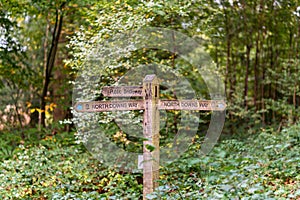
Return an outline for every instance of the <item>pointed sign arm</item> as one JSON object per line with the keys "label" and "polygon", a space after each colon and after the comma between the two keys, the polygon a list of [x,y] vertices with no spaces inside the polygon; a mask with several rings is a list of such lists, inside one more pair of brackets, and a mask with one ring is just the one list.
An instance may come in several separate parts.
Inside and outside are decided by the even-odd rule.
{"label": "pointed sign arm", "polygon": [[140,110],[144,109],[144,104],[143,100],[127,100],[125,101],[98,101],[82,102],[78,102],[74,105],[74,109],[78,112],[98,112],[115,111],[119,111],[136,110]]}
{"label": "pointed sign arm", "polygon": [[158,109],[163,110],[204,110],[221,111],[225,110],[226,106],[226,104],[224,100],[160,100],[158,104]]}

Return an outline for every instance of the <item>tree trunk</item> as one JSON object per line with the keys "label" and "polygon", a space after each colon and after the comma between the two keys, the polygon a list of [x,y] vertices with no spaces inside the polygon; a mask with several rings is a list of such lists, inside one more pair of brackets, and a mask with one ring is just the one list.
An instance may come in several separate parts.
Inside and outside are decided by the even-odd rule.
{"label": "tree trunk", "polygon": [[[231,79],[230,83],[231,81],[230,88],[230,96],[232,97],[235,92],[236,80],[236,75],[232,75],[234,76],[231,76],[230,81]],[[235,53],[231,53],[232,59],[232,71],[236,73],[237,73],[236,71],[236,67],[238,63],[237,59],[234,54]]]}
{"label": "tree trunk", "polygon": [[225,23],[226,41],[226,64],[225,81],[225,96],[226,94],[229,102],[231,99],[231,93],[230,89],[228,92],[228,88],[230,88],[231,88],[230,79],[229,75],[230,76],[231,75],[230,68],[231,49],[231,38],[230,29],[229,25],[230,25],[229,19],[226,6],[224,5],[224,1],[221,1],[221,3],[223,8],[224,14],[223,12],[225,19]]}
{"label": "tree trunk", "polygon": [[[264,98],[265,94],[264,96],[265,91],[265,87],[264,89],[265,85],[263,83],[261,86],[261,101],[262,117],[262,124],[264,127],[266,123],[265,118],[265,110],[264,112],[265,106]],[[263,64],[262,66],[262,82],[264,82],[265,78],[265,68]]]}
{"label": "tree trunk", "polygon": [[[231,40],[229,34],[227,37],[227,42],[226,59],[226,68],[225,85],[225,93],[226,95],[228,91],[228,101],[232,100],[231,99],[232,92],[231,90],[232,86],[230,78],[231,74],[230,70],[230,66],[231,50],[230,52],[231,48]],[[229,92],[227,89],[227,88],[229,88]],[[229,84],[229,87],[228,86]]]}
{"label": "tree trunk", "polygon": [[252,46],[248,45],[245,47],[247,48],[246,53],[246,71],[245,75],[244,88],[244,104],[245,110],[248,110],[248,79],[249,75],[250,61],[250,55],[251,47]]}
{"label": "tree trunk", "polygon": [[256,41],[256,50],[255,55],[254,72],[254,90],[253,101],[255,108],[255,109],[257,112],[259,108],[258,105],[257,101],[258,99],[258,89],[259,91],[258,87],[259,81],[258,82],[259,76],[259,66],[258,68],[259,62],[259,36],[260,38],[259,33],[259,32],[258,30]]}
{"label": "tree trunk", "polygon": [[[45,38],[43,46],[44,50],[44,61],[43,59],[44,67],[44,77],[48,76],[47,75],[47,65],[48,51],[47,53],[48,45],[49,30],[50,26],[49,17],[49,12],[46,19],[47,23],[45,33]],[[41,126],[45,126],[45,119],[42,119],[42,115],[39,111],[38,122],[38,130],[41,130]],[[42,94],[41,105],[41,110],[45,110],[45,102],[44,103],[43,100],[45,101],[45,99],[44,93]],[[44,91],[45,88],[43,88],[43,91]],[[45,87],[45,85],[43,86]]]}
{"label": "tree trunk", "polygon": [[63,20],[63,13],[62,8],[64,7],[65,3],[63,3],[60,8],[60,10],[56,9],[56,13],[55,24],[54,29],[52,35],[52,41],[50,49],[48,53],[47,61],[46,66],[44,73],[44,80],[43,89],[41,97],[41,111],[42,109],[41,118],[41,124],[44,128],[46,124],[45,121],[46,117],[45,113],[46,109],[47,97],[49,86],[54,65],[57,51],[58,43],[62,28]]}

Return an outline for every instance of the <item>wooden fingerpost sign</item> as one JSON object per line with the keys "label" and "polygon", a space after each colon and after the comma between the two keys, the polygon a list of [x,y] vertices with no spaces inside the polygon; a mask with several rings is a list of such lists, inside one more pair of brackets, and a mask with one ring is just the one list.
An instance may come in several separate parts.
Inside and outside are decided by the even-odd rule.
{"label": "wooden fingerpost sign", "polygon": [[153,192],[158,185],[159,173],[159,111],[157,106],[159,97],[159,85],[157,77],[154,75],[148,75],[143,79],[144,105],[144,110],[143,133],[145,140],[143,144],[143,198],[146,199],[146,195]]}
{"label": "wooden fingerpost sign", "polygon": [[151,75],[146,75],[143,81],[143,86],[110,86],[102,88],[102,95],[109,97],[143,97],[143,100],[101,101],[77,102],[74,107],[77,112],[98,112],[115,111],[138,110],[144,110],[143,129],[143,135],[145,139],[143,143],[143,156],[139,156],[139,165],[143,170],[143,199],[146,200],[146,195],[152,193],[157,186],[158,188],[159,172],[159,116],[159,110],[204,110],[208,111],[212,110],[217,111],[223,111],[226,107],[224,100],[159,100],[159,82],[155,74]]}

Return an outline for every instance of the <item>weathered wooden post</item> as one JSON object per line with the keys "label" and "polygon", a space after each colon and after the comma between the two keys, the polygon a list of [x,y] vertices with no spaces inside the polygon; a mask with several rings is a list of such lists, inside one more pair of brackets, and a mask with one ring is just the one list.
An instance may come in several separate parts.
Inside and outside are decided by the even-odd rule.
{"label": "weathered wooden post", "polygon": [[143,129],[143,133],[145,140],[143,143],[143,199],[146,200],[146,195],[152,193],[158,185],[159,173],[159,111],[157,106],[159,98],[159,83],[156,75],[147,75],[143,81],[143,88],[144,96],[143,94],[144,104],[144,114]]}

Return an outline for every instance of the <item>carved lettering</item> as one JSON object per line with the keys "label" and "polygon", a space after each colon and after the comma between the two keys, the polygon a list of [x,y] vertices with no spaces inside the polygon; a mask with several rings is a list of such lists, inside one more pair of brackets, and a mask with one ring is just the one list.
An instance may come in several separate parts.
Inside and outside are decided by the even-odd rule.
{"label": "carved lettering", "polygon": [[141,97],[143,95],[142,92],[142,87],[140,86],[117,86],[115,87],[111,86],[107,86],[109,87],[105,87],[102,89],[102,93],[104,96],[113,97],[132,97],[130,96],[137,97]]}

